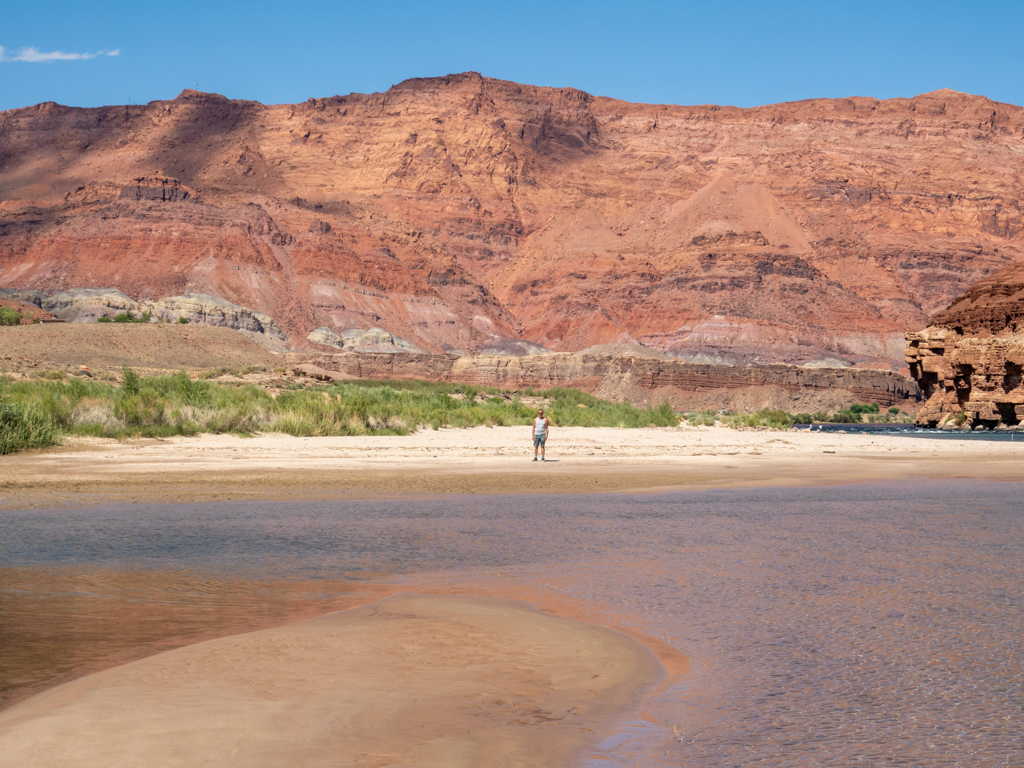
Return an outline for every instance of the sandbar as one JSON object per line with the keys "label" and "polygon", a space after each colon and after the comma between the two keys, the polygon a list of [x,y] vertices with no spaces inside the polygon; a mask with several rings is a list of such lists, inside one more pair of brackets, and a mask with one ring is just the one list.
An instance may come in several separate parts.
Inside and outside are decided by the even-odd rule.
{"label": "sandbar", "polygon": [[602,731],[636,704],[643,692],[662,680],[666,673],[650,650],[624,634],[571,619],[551,616],[514,601],[487,597],[402,594],[366,606],[284,626],[191,645],[91,675],[39,694],[0,713],[0,755],[22,768],[242,765],[258,768],[317,765],[358,766],[565,766],[597,740]]}

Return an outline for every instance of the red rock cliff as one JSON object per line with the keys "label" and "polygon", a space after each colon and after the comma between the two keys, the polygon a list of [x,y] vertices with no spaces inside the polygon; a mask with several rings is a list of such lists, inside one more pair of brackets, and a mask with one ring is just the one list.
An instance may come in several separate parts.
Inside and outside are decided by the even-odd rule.
{"label": "red rock cliff", "polygon": [[[96,286],[118,288],[136,300],[195,292],[215,295],[274,317],[295,343],[312,330],[381,327],[428,350],[473,349],[502,338],[527,338],[557,351],[634,340],[696,361],[899,364],[905,331],[919,327],[977,280],[1024,256],[1023,187],[1024,109],[950,91],[884,101],[868,98],[808,101],[749,109],[630,104],[577,91],[526,86],[467,74],[402,82],[385,93],[312,99],[299,105],[265,105],[194,92],[146,105],[75,109],[49,103],[0,113],[0,286],[50,290]],[[167,195],[167,186],[135,182],[165,173],[190,194]],[[91,184],[112,186],[117,195],[87,194],[63,202],[64,195]]]}

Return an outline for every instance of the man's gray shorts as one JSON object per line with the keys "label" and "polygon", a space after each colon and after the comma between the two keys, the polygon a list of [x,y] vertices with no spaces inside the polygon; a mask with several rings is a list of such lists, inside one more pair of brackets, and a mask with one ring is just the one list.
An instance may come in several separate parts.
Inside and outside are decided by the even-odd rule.
{"label": "man's gray shorts", "polygon": [[546,434],[542,435],[536,435],[535,433],[534,440],[534,447],[544,447],[546,439]]}

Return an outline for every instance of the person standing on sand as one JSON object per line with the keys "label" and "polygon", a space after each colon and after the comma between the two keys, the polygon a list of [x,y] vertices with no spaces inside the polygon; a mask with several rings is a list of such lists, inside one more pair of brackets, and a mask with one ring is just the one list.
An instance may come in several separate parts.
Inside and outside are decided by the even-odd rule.
{"label": "person standing on sand", "polygon": [[546,461],[545,454],[545,444],[548,432],[549,426],[555,426],[549,417],[545,417],[543,409],[539,409],[537,416],[533,422],[533,439],[535,454],[533,461],[538,461],[538,447],[540,454],[540,461]]}

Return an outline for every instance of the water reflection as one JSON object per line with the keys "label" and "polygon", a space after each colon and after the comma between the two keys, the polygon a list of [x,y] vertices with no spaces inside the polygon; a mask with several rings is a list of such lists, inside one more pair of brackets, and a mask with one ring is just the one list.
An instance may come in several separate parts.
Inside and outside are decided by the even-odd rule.
{"label": "water reflection", "polygon": [[176,647],[217,637],[259,629],[347,608],[376,599],[380,588],[352,580],[304,582],[213,579],[191,571],[98,569],[34,566],[22,568],[0,566],[0,708],[56,683]]}
{"label": "water reflection", "polygon": [[0,514],[2,663],[43,670],[66,654],[87,659],[120,636],[151,647],[215,631],[309,615],[401,585],[431,590],[485,591],[576,608],[594,620],[651,634],[691,655],[691,673],[654,695],[592,758],[592,765],[804,766],[881,764],[1015,766],[1024,747],[1024,600],[1024,527],[1019,484],[934,482],[698,492],[643,496],[515,497],[154,506]]}

